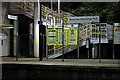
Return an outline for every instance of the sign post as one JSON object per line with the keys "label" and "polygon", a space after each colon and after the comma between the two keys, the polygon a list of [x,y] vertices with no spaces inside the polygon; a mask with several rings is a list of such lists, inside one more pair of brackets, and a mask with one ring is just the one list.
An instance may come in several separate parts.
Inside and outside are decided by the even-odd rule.
{"label": "sign post", "polygon": [[78,24],[78,39],[77,37],[78,41],[77,39],[78,43],[77,56],[79,60],[79,53],[80,49],[79,51],[80,43],[80,25],[82,24]]}
{"label": "sign post", "polygon": [[113,34],[113,38],[112,36],[113,40],[113,59],[115,59],[114,50],[114,24],[113,22],[113,28],[112,30]]}
{"label": "sign post", "polygon": [[99,63],[101,63],[101,24],[99,22]]}
{"label": "sign post", "polygon": [[86,40],[86,46],[88,54],[88,60],[89,58],[90,54],[89,56],[90,51],[89,53],[90,41],[88,37]]}

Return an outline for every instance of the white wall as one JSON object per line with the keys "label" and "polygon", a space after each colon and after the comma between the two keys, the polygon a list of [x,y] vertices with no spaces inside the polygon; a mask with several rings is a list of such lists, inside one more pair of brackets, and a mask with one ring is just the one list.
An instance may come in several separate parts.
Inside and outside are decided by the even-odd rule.
{"label": "white wall", "polygon": [[[10,33],[9,29],[4,29],[3,32],[1,26],[0,29],[0,56],[8,56],[10,52],[9,50],[10,46],[9,43],[10,45],[10,39],[9,36],[10,34],[9,31]],[[0,25],[5,24],[9,24],[9,20],[7,18],[7,3],[1,3],[0,1]],[[2,43],[2,39],[3,41],[3,46]],[[5,39],[5,37],[6,37],[6,38]]]}
{"label": "white wall", "polygon": [[[0,0],[0,25],[2,24],[2,2]],[[0,39],[0,57],[2,54],[2,50],[1,41],[1,37]],[[0,38],[2,34],[2,30],[0,26],[0,28]]]}
{"label": "white wall", "polygon": [[10,36],[9,29],[4,29],[3,32],[3,36],[4,36],[3,40],[2,51],[2,56],[8,56],[10,52],[9,49],[10,51],[10,44],[9,46],[10,41],[10,37],[8,36]]}
{"label": "white wall", "polygon": [[[4,29],[2,33],[0,33],[0,56],[8,56],[10,52],[9,50],[10,48],[10,44],[9,46],[10,42],[10,36],[9,38],[10,33],[9,35],[9,29]],[[2,45],[2,41],[3,39],[3,43]]]}
{"label": "white wall", "polygon": [[2,38],[1,40],[2,34],[1,27],[0,29],[0,56],[2,56],[2,47],[1,42]]}

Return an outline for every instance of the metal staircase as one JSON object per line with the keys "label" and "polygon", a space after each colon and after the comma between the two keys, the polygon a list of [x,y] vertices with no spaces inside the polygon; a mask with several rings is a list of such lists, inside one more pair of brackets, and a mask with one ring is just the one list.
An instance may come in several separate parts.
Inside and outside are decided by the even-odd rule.
{"label": "metal staircase", "polygon": [[[52,59],[56,58],[60,56],[62,56],[62,49],[59,49],[59,50],[55,52],[55,53],[48,56],[48,58]],[[78,46],[68,46],[64,48],[64,54],[68,54],[67,53],[72,51],[78,48]]]}

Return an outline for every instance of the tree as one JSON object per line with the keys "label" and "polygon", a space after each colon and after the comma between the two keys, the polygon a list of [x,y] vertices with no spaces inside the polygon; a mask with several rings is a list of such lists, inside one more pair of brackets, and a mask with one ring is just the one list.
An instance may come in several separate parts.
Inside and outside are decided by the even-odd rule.
{"label": "tree", "polygon": [[[76,16],[100,16],[100,22],[106,22],[110,23],[115,22],[120,22],[120,2],[111,2],[113,3],[109,2],[61,2],[61,10],[63,10],[63,11],[71,13],[75,15]],[[53,5],[53,9],[57,11],[57,4],[58,6],[57,2],[54,2]],[[50,2],[49,5],[50,7]]]}
{"label": "tree", "polygon": [[[89,2],[89,3],[88,2],[81,2],[81,3],[77,3],[77,4],[76,3],[69,3],[69,4],[67,4],[67,7],[65,7],[65,5],[63,7],[65,7],[65,8],[62,8],[64,10],[65,9],[65,11],[68,10],[68,12],[72,13],[73,14],[77,16],[100,16],[100,22],[108,22],[108,23],[111,23],[111,22],[120,22],[120,16],[119,15],[120,15],[120,3],[110,3],[110,2],[102,2],[100,3],[100,2]],[[65,8],[68,8],[68,9],[65,9]],[[79,5],[78,5],[79,4]],[[68,7],[69,6],[69,7]],[[75,6],[75,7],[74,6]],[[73,7],[74,7],[74,8]]]}

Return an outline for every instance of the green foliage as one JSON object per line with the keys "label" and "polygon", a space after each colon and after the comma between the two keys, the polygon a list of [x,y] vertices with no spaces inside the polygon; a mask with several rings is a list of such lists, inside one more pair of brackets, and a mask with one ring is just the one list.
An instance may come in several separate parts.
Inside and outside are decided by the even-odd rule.
{"label": "green foliage", "polygon": [[[69,12],[75,15],[76,16],[100,16],[100,22],[106,22],[110,23],[115,22],[120,22],[120,2],[61,2],[60,5],[61,10],[66,11],[64,12]],[[57,2],[53,2],[52,5],[53,3],[53,10],[56,10],[56,12],[58,8],[58,4]],[[47,3],[43,3],[47,5],[46,6],[50,7],[51,5],[51,3]]]}
{"label": "green foliage", "polygon": [[120,22],[120,15],[119,17],[120,13],[120,3],[113,2],[115,3],[107,2],[88,2],[90,3],[86,2],[83,2],[79,3],[64,3],[62,6],[62,10],[64,10],[70,12],[75,15],[78,16],[100,16],[100,21],[103,22],[109,22],[107,23],[116,22]]}

